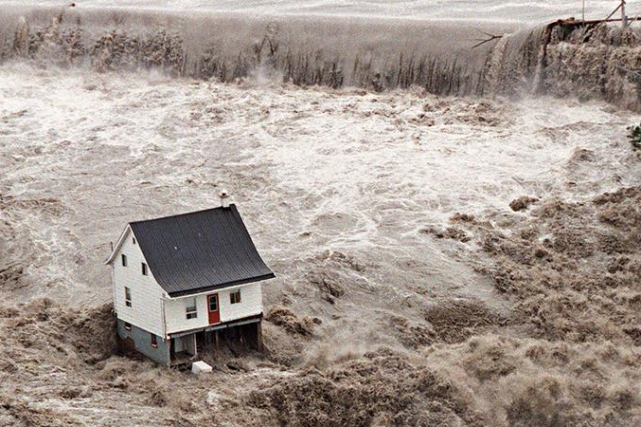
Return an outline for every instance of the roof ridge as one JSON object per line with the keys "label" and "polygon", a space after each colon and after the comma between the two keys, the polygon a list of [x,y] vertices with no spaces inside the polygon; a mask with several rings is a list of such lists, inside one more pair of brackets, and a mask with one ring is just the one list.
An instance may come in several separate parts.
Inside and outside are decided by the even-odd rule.
{"label": "roof ridge", "polygon": [[[170,219],[188,216],[211,211],[227,209],[221,206],[211,208],[177,214],[164,216],[155,218],[152,218],[144,220],[132,221],[128,223],[128,225],[145,223],[165,219]],[[230,211],[232,207],[236,208],[236,205],[234,203],[230,203],[229,207]]]}

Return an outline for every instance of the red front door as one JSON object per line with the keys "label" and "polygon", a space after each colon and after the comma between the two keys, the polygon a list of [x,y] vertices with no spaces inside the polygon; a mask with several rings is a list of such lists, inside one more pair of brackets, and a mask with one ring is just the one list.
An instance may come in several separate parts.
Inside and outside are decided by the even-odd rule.
{"label": "red front door", "polygon": [[219,309],[218,294],[213,294],[208,296],[208,306],[209,324],[214,324],[220,322],[220,314]]}

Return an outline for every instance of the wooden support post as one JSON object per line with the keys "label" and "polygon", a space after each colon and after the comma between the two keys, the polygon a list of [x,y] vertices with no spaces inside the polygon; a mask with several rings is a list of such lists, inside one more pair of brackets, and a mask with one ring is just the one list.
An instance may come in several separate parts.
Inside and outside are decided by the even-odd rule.
{"label": "wooden support post", "polygon": [[263,350],[262,329],[262,322],[258,322],[256,325],[256,349],[260,352],[264,351]]}
{"label": "wooden support post", "polygon": [[193,352],[194,356],[197,356],[198,354],[198,347],[197,338],[197,334],[194,333],[192,336],[193,340]]}
{"label": "wooden support post", "polygon": [[626,13],[626,0],[621,0],[620,4],[619,5],[603,22],[607,22],[616,21],[611,19],[620,8],[621,11],[621,19],[622,25],[624,29],[628,27],[629,23],[629,20]]}
{"label": "wooden support post", "polygon": [[218,330],[215,330],[214,333],[214,346],[215,354],[218,355]]}
{"label": "wooden support post", "polygon": [[604,21],[609,21],[612,16],[614,16],[618,10],[622,8],[623,3],[621,3]]}

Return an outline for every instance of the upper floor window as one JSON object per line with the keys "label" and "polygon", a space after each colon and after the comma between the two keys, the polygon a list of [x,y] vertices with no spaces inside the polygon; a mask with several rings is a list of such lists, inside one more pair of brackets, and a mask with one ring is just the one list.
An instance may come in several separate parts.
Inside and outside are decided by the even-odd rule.
{"label": "upper floor window", "polygon": [[146,276],[148,275],[148,269],[147,264],[143,262],[142,264],[141,262],[142,268],[142,274]]}
{"label": "upper floor window", "polygon": [[239,289],[235,291],[232,291],[230,294],[230,303],[233,304],[241,303],[241,290]]}
{"label": "upper floor window", "polygon": [[125,254],[121,254],[121,256],[122,266],[126,267],[127,265],[127,256]]}
{"label": "upper floor window", "polygon": [[186,319],[192,319],[197,318],[197,306],[196,299],[197,298],[193,297],[185,300],[186,308]]}
{"label": "upper floor window", "polygon": [[132,307],[132,302],[131,291],[129,287],[125,287],[125,303],[127,307]]}
{"label": "upper floor window", "polygon": [[136,238],[134,237],[132,237],[132,241],[133,245],[136,245]]}

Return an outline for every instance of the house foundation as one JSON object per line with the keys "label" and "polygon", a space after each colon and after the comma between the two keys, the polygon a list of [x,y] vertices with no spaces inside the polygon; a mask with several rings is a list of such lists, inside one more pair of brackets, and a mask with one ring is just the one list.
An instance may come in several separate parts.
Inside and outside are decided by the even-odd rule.
{"label": "house foundation", "polygon": [[199,359],[203,354],[213,354],[215,358],[222,350],[229,349],[236,355],[248,350],[262,351],[262,314],[225,323],[221,323],[196,330],[183,332],[176,334],[170,334],[170,365],[174,366],[189,363]]}
{"label": "house foundation", "polygon": [[262,324],[260,320],[254,322],[225,328],[199,332],[195,334],[197,344],[199,353],[207,351],[216,354],[225,348],[229,348],[234,353],[242,353],[243,351],[250,350],[262,351]]}
{"label": "house foundation", "polygon": [[156,335],[155,344],[152,340],[153,334],[140,328],[118,319],[117,323],[118,343],[120,352],[126,355],[133,356],[140,354],[162,365],[170,366],[170,344],[169,340],[164,340],[160,337]]}
{"label": "house foundation", "polygon": [[153,334],[119,319],[117,327],[118,333],[118,341],[120,352],[126,355],[135,357],[141,355],[158,363],[165,366],[180,366],[187,365],[196,361],[204,354],[213,354],[215,358],[222,350],[229,349],[233,354],[237,355],[249,350],[262,351],[262,315],[241,319],[237,321],[219,324],[193,331],[182,332],[178,334],[170,334],[170,338],[165,340],[158,336],[152,341]]}

